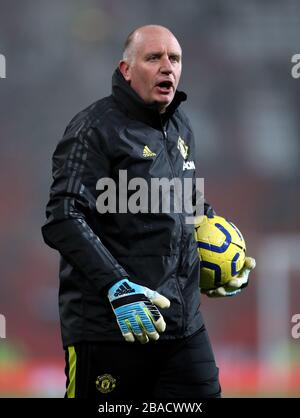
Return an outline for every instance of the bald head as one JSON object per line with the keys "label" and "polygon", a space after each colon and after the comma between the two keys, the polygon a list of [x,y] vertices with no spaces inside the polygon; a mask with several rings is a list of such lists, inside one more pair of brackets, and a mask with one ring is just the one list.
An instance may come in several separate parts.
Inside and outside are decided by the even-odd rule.
{"label": "bald head", "polygon": [[131,61],[135,58],[135,54],[138,49],[142,47],[145,42],[152,38],[159,36],[164,36],[171,37],[178,46],[181,52],[180,44],[172,32],[167,28],[163,26],[159,25],[146,25],[135,29],[128,36],[126,40],[124,45],[123,56],[123,60]]}
{"label": "bald head", "polygon": [[181,64],[182,52],[179,42],[169,29],[158,25],[148,25],[137,28],[129,34],[126,41],[122,59],[119,64],[119,68],[125,79],[142,99],[147,103],[157,102],[162,113],[173,99],[180,79],[182,63]]}

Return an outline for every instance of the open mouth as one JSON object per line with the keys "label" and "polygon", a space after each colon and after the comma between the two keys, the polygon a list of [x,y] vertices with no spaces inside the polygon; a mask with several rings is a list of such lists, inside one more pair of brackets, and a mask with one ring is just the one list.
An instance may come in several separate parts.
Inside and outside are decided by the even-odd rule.
{"label": "open mouth", "polygon": [[163,81],[157,84],[157,86],[161,92],[169,93],[173,87],[173,83],[170,81],[166,81],[168,80],[164,81]]}

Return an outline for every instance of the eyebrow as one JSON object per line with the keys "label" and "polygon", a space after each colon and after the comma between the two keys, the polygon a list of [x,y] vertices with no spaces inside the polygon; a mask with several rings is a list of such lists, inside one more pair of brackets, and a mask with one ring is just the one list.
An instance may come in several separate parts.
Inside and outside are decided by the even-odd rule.
{"label": "eyebrow", "polygon": [[[155,56],[160,57],[164,54],[162,52],[158,52],[152,51],[154,52],[150,52],[145,55],[145,57],[146,59],[152,57],[150,56]],[[177,57],[175,58],[179,59],[181,58],[181,54],[179,53],[172,52],[168,54],[168,56]]]}

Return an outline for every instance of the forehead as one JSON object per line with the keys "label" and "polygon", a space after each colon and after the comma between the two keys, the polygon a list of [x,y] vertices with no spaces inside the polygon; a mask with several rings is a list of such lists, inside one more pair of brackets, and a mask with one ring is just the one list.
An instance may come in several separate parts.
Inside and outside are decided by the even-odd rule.
{"label": "forehead", "polygon": [[160,52],[175,53],[181,55],[181,48],[177,40],[171,33],[167,32],[157,32],[149,32],[141,34],[137,37],[136,42],[136,53],[140,55],[146,54],[150,52]]}

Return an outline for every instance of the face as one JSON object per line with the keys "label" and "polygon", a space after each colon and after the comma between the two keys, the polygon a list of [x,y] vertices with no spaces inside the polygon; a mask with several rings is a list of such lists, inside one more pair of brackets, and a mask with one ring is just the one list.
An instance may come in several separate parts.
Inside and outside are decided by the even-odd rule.
{"label": "face", "polygon": [[159,103],[161,112],[163,112],[172,101],[180,78],[182,65],[181,60],[181,49],[179,44],[175,37],[168,30],[154,29],[141,31],[137,34],[132,42],[131,53],[129,60],[119,62],[119,67],[125,79],[129,82],[131,86],[146,103],[151,103],[155,102]]}

